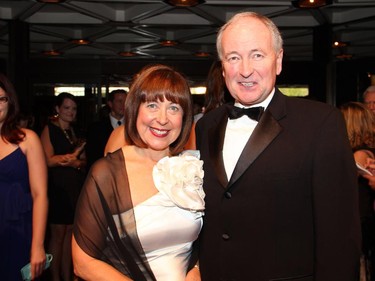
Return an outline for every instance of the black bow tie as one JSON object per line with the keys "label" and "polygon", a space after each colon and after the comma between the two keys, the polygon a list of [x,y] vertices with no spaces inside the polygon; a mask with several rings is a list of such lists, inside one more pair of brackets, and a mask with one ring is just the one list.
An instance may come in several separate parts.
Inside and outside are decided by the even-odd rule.
{"label": "black bow tie", "polygon": [[264,107],[259,106],[259,107],[244,108],[240,108],[232,105],[227,105],[228,115],[230,119],[236,119],[242,117],[243,115],[247,115],[250,118],[256,121],[259,121],[264,111]]}

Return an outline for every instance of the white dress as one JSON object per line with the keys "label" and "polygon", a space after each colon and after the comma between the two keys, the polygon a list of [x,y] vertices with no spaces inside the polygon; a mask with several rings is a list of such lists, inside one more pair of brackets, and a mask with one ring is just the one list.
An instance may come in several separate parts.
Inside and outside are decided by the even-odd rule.
{"label": "white dress", "polygon": [[204,209],[203,174],[203,161],[193,156],[185,155],[163,158],[153,168],[153,178],[155,186],[159,192],[140,204],[133,206],[124,157],[121,149],[97,161],[91,168],[82,190],[77,208],[74,226],[74,237],[83,251],[92,257],[108,264],[126,276],[131,276],[136,281],[142,280],[173,281],[185,280],[186,273],[189,263],[193,261],[192,256],[192,244],[197,238],[202,227],[202,218]]}
{"label": "white dress", "polygon": [[[157,281],[181,281],[185,280],[190,257],[192,250],[192,243],[197,239],[202,227],[202,219],[204,207],[204,194],[200,180],[204,177],[202,173],[197,179],[196,174],[202,172],[201,167],[202,162],[197,162],[196,158],[192,156],[184,156],[183,158],[177,157],[168,157],[164,158],[155,166],[153,176],[155,184],[159,192],[133,208],[136,224],[137,233],[148,262]],[[189,172],[186,171],[186,167],[191,168],[195,163],[199,165]],[[194,179],[187,179],[186,174],[195,175]],[[125,222],[126,220],[127,212],[120,215]],[[114,219],[118,227],[120,227],[118,219],[114,215]],[[177,171],[182,169],[185,179]],[[168,174],[164,173],[167,169]],[[186,182],[192,183],[187,185]]]}
{"label": "white dress", "polygon": [[150,266],[157,280],[174,281],[185,280],[188,263],[192,248],[192,242],[196,240],[202,227],[202,217],[196,218],[195,214],[189,211],[180,208],[176,206],[168,206],[170,199],[165,195],[160,192],[134,208],[134,212],[137,224],[137,232]]}

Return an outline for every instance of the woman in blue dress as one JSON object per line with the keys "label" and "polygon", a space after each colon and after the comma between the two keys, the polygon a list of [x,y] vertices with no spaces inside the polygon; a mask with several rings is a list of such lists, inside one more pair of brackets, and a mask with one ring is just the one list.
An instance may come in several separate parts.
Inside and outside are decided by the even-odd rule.
{"label": "woman in blue dress", "polygon": [[44,241],[48,206],[47,193],[47,170],[43,150],[38,136],[32,130],[17,127],[18,104],[14,88],[11,83],[4,75],[0,74],[0,130],[1,134],[0,143],[0,279],[8,281],[22,280],[20,269],[29,262],[31,263],[31,272],[33,280],[42,274],[46,260],[46,256],[44,248]]}

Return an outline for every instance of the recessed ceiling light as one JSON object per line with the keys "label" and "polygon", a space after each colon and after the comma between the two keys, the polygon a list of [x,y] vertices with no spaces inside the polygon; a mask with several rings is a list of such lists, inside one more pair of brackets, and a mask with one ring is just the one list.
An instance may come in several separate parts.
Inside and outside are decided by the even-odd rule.
{"label": "recessed ceiling light", "polygon": [[117,53],[121,56],[126,57],[133,57],[137,55],[136,53],[128,51],[125,51]]}
{"label": "recessed ceiling light", "polygon": [[86,45],[90,43],[90,41],[85,39],[74,39],[70,41],[73,43],[79,45]]}
{"label": "recessed ceiling light", "polygon": [[177,41],[169,40],[164,40],[160,42],[161,45],[165,47],[175,46],[179,43]]}
{"label": "recessed ceiling light", "polygon": [[292,5],[298,8],[317,8],[328,5],[332,4],[332,0],[294,0],[293,2],[292,0]]}
{"label": "recessed ceiling light", "polygon": [[43,3],[62,3],[66,1],[67,0],[37,0],[38,2]]}
{"label": "recessed ceiling light", "polygon": [[353,57],[353,55],[351,54],[339,54],[341,55],[336,55],[336,58],[339,59],[352,59]]}
{"label": "recessed ceiling light", "polygon": [[170,5],[178,7],[192,7],[205,2],[204,0],[166,0],[163,2],[165,2]]}
{"label": "recessed ceiling light", "polygon": [[43,55],[50,56],[58,56],[62,54],[61,52],[54,50],[46,50],[48,51],[44,51],[43,54]]}
{"label": "recessed ceiling light", "polygon": [[333,47],[336,48],[346,47],[348,44],[346,42],[336,41],[333,43]]}
{"label": "recessed ceiling light", "polygon": [[194,54],[196,57],[209,57],[211,54],[207,52],[199,51]]}

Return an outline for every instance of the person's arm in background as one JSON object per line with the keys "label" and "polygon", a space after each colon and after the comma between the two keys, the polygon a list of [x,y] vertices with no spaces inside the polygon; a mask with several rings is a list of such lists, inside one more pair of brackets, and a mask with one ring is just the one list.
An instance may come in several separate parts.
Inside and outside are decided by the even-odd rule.
{"label": "person's arm in background", "polygon": [[125,136],[125,129],[124,125],[122,125],[114,129],[109,138],[105,147],[104,154],[104,156],[117,150],[122,147],[126,145]]}
{"label": "person's arm in background", "polygon": [[42,146],[38,136],[32,130],[23,129],[26,135],[24,141],[19,145],[26,156],[28,165],[29,179],[31,194],[33,202],[32,221],[32,238],[30,258],[31,270],[31,275],[33,279],[41,275],[44,269],[46,258],[44,244],[47,216],[48,209],[47,186],[47,169],[46,162]]}
{"label": "person's arm in background", "polygon": [[375,190],[375,159],[371,159],[369,156],[367,159],[366,165],[364,165],[364,167],[372,172],[373,175],[361,175],[368,180],[368,184],[371,188],[371,189]]}
{"label": "person's arm in background", "polygon": [[193,123],[190,135],[188,140],[184,148],[184,149],[189,150],[196,150],[196,144],[195,129],[196,125],[197,124]]}
{"label": "person's arm in background", "polygon": [[201,281],[201,277],[200,275],[199,268],[196,266],[192,268],[187,274],[185,281]]}
{"label": "person's arm in background", "polygon": [[41,140],[46,158],[47,164],[48,167],[67,166],[79,169],[87,163],[84,159],[78,159],[78,157],[81,153],[84,147],[85,143],[84,143],[79,147],[72,153],[61,155],[55,155],[54,149],[51,142],[49,134],[49,129],[46,125],[41,134]]}

